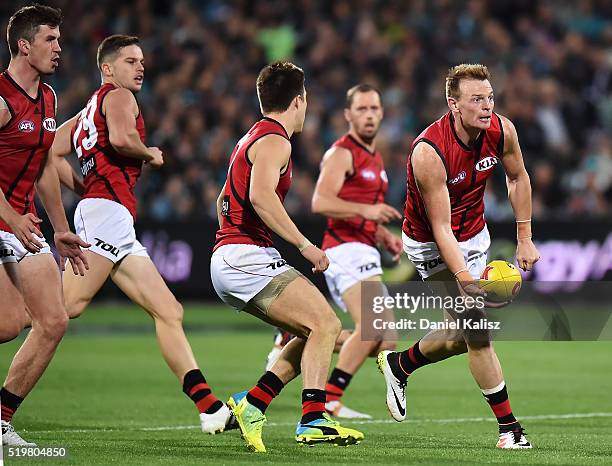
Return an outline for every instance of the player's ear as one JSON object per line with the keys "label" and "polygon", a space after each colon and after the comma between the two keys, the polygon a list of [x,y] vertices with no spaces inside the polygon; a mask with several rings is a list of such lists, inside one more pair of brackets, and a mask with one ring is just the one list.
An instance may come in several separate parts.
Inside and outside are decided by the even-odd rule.
{"label": "player's ear", "polygon": [[102,63],[101,68],[102,74],[105,76],[111,76],[112,74],[112,68],[110,64],[108,63]]}
{"label": "player's ear", "polygon": [[447,101],[449,109],[452,111],[459,111],[459,110],[456,99],[455,99],[452,97],[447,97]]}
{"label": "player's ear", "polygon": [[346,108],[344,110],[344,116],[347,123],[350,123],[350,109]]}
{"label": "player's ear", "polygon": [[18,49],[22,54],[26,56],[29,55],[30,47],[30,43],[28,40],[22,38],[17,41]]}

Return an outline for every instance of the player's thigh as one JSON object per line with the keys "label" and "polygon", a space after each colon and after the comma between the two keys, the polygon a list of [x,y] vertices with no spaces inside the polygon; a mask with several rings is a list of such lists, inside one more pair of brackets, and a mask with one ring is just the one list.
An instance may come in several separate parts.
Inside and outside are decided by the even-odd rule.
{"label": "player's thigh", "polygon": [[172,314],[173,315],[180,306],[176,299],[167,286],[153,262],[148,256],[127,255],[111,273],[111,277],[114,283],[135,303],[139,305],[152,315],[162,317]]}
{"label": "player's thigh", "polygon": [[19,264],[15,262],[5,263],[0,265],[0,294],[2,297],[2,304],[0,307],[0,341],[6,341],[15,338],[22,329],[25,321],[25,307],[18,270]]}
{"label": "player's thigh", "polygon": [[307,337],[313,329],[327,328],[329,331],[339,333],[341,328],[339,320],[321,292],[308,280],[304,276],[299,276],[289,283],[269,307],[267,313],[269,321],[299,336]]}
{"label": "player's thigh", "polygon": [[371,303],[375,296],[385,296],[386,292],[381,275],[374,275],[356,283],[347,289],[342,295],[342,299],[354,323],[357,325],[361,322],[365,312],[367,313],[372,311],[371,306],[366,304]]}
{"label": "player's thigh", "polygon": [[38,254],[24,257],[19,264],[19,274],[24,300],[34,325],[38,322],[48,325],[57,326],[59,330],[67,324],[67,315],[62,292],[61,277],[58,266],[52,254]]}
{"label": "player's thigh", "polygon": [[79,315],[89,303],[97,293],[105,282],[113,269],[114,263],[107,258],[91,251],[85,251],[89,267],[84,276],[74,274],[69,266],[63,273],[63,290],[65,303],[70,317],[75,317]]}

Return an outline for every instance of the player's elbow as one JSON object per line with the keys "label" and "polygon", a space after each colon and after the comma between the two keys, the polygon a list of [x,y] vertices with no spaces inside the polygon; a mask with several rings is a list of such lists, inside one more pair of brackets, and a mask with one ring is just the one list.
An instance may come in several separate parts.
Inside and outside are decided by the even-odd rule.
{"label": "player's elbow", "polygon": [[254,209],[258,212],[262,210],[266,204],[266,193],[260,190],[256,189],[252,189],[249,195],[249,200]]}
{"label": "player's elbow", "polygon": [[313,214],[323,214],[325,213],[324,208],[324,203],[320,196],[316,194],[315,194],[312,199],[311,204],[311,210]]}
{"label": "player's elbow", "polygon": [[109,141],[111,145],[116,151],[121,152],[126,150],[130,148],[131,144],[131,139],[129,133],[114,132],[109,133]]}

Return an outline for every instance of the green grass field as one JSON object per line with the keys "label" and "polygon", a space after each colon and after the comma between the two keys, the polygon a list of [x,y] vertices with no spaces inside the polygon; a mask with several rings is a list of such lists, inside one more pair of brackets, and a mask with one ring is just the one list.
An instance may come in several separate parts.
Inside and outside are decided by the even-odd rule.
{"label": "green grass field", "polygon": [[[611,342],[497,342],[514,411],[522,421],[535,448],[530,451],[496,451],[497,425],[468,371],[465,355],[421,370],[412,377],[407,389],[409,420],[398,424],[389,417],[384,401],[384,383],[370,359],[354,379],[345,396],[345,404],[373,415],[373,421],[345,423],[363,431],[366,437],[362,444],[346,448],[321,445],[311,448],[298,446],[293,439],[295,424],[300,415],[300,378],[287,387],[268,409],[264,438],[269,453],[256,455],[247,451],[237,430],[209,437],[199,432],[197,413],[160,357],[150,319],[133,307],[117,306],[93,306],[81,319],[71,322],[70,330],[45,376],[14,417],[14,425],[25,437],[41,446],[62,446],[68,449],[67,460],[30,460],[5,458],[6,464],[175,464],[179,465],[204,464],[447,464],[509,463],[514,464],[612,464]],[[264,360],[270,347],[272,332],[253,318],[218,306],[186,306],[186,326],[192,346],[207,378],[217,395],[224,398],[237,391],[251,387],[263,371]],[[0,346],[0,370],[3,377],[20,340]]]}

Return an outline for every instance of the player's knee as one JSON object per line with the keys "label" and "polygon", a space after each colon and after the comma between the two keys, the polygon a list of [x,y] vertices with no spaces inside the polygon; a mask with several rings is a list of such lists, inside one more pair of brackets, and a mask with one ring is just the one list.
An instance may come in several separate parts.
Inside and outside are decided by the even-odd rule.
{"label": "player's knee", "polygon": [[156,302],[152,308],[147,309],[148,312],[157,323],[162,323],[168,326],[182,326],[184,311],[183,306],[173,297],[163,301]]}
{"label": "player's knee", "polygon": [[38,322],[34,321],[33,325],[39,324],[38,325],[47,337],[53,340],[60,340],[66,332],[68,325],[68,315],[62,308],[62,310],[49,315],[48,313],[45,317]]}
{"label": "player's knee", "polygon": [[326,320],[325,325],[327,329],[334,339],[337,339],[340,334],[342,330],[342,325],[338,317],[332,311],[332,315]]}
{"label": "player's knee", "polygon": [[318,313],[308,326],[310,331],[311,332],[324,333],[335,339],[337,339],[342,329],[341,322],[331,308]]}
{"label": "player's knee", "polygon": [[466,343],[466,352],[468,348],[470,351],[493,351],[493,346],[491,342],[485,335],[481,335],[480,338],[476,336],[472,336]]}
{"label": "player's knee", "polygon": [[451,340],[446,342],[446,348],[449,353],[458,355],[461,354],[466,353],[468,349],[466,342],[463,340],[456,339],[458,340]]}

